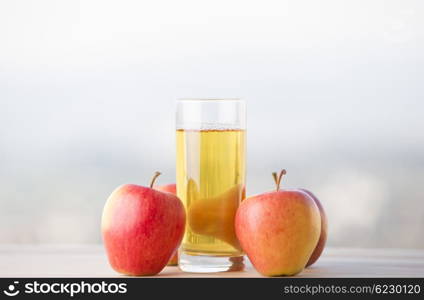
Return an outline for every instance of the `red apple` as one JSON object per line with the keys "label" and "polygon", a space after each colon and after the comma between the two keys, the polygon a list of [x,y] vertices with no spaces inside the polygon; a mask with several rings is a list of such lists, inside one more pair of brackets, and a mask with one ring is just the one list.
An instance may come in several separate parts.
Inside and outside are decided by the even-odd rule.
{"label": "red apple", "polygon": [[320,237],[314,251],[311,256],[306,266],[307,267],[315,263],[321,255],[324,249],[326,242],[327,238],[328,226],[328,222],[326,214],[323,207],[321,203],[315,195],[311,192],[305,189],[299,189],[302,191],[308,194],[315,202],[318,208],[319,208],[321,220],[321,230]]}
{"label": "red apple", "polygon": [[281,178],[286,172],[283,170],[278,178],[276,173],[273,174],[277,186],[277,190],[248,198],[241,203],[237,211],[235,222],[236,233],[241,245],[255,268],[262,274],[267,276],[294,275],[303,270],[316,246],[320,235],[320,229],[321,223],[319,210],[313,199],[306,193],[297,189],[293,190],[279,190]]}
{"label": "red apple", "polygon": [[[166,184],[168,185],[156,186],[155,185],[154,189],[164,192],[168,192],[173,194],[176,195],[176,184]],[[178,265],[178,247],[174,254],[169,261],[167,265],[171,266],[175,266]]]}
{"label": "red apple", "polygon": [[119,187],[110,195],[103,210],[101,229],[105,248],[110,264],[117,272],[128,275],[153,275],[159,273],[165,266],[178,247],[183,237],[185,224],[185,210],[179,198],[171,193],[158,191],[152,188],[155,178],[161,173],[157,172],[152,180],[150,188],[132,184],[126,184]]}

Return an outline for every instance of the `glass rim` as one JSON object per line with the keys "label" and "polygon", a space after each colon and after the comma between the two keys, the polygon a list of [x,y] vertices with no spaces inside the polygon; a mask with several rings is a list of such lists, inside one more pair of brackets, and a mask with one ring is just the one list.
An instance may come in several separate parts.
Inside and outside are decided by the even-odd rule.
{"label": "glass rim", "polygon": [[243,101],[243,99],[239,98],[178,98],[177,101],[185,101],[202,102],[206,102],[223,101]]}

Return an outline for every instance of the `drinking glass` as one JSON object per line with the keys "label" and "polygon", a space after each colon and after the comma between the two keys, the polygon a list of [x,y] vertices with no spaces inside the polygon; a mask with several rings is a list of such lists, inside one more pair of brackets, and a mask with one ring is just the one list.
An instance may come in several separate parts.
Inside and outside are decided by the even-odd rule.
{"label": "drinking glass", "polygon": [[176,145],[177,193],[185,207],[187,220],[185,233],[179,253],[179,267],[185,272],[217,272],[243,269],[243,253],[235,233],[234,222],[236,211],[240,203],[245,197],[245,104],[243,100],[237,99],[181,99],[177,101],[176,126]]}

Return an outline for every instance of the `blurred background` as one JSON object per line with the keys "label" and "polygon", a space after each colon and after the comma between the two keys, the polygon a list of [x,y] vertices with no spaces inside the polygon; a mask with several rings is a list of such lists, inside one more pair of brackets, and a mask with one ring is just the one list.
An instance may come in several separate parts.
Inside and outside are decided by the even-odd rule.
{"label": "blurred background", "polygon": [[153,171],[162,170],[158,185],[175,181],[175,99],[185,97],[240,97],[246,100],[248,111],[248,173],[247,190],[249,195],[273,189],[271,172],[285,167],[289,172],[282,185],[289,187],[304,187],[313,191],[323,202],[329,217],[329,245],[343,247],[371,247],[424,248],[424,5],[423,1],[379,0],[365,1],[193,1],[56,1],[5,0],[0,2],[0,243],[100,243],[100,216],[105,200],[113,189],[123,183],[148,184]]}

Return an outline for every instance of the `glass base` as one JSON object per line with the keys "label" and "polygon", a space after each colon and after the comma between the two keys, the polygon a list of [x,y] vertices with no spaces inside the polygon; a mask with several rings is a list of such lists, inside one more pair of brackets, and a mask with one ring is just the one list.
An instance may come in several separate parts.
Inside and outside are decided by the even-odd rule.
{"label": "glass base", "polygon": [[178,265],[181,270],[185,272],[196,273],[208,273],[219,272],[236,271],[240,271],[244,269],[244,256],[235,256],[231,257],[219,256],[190,255],[180,252]]}

